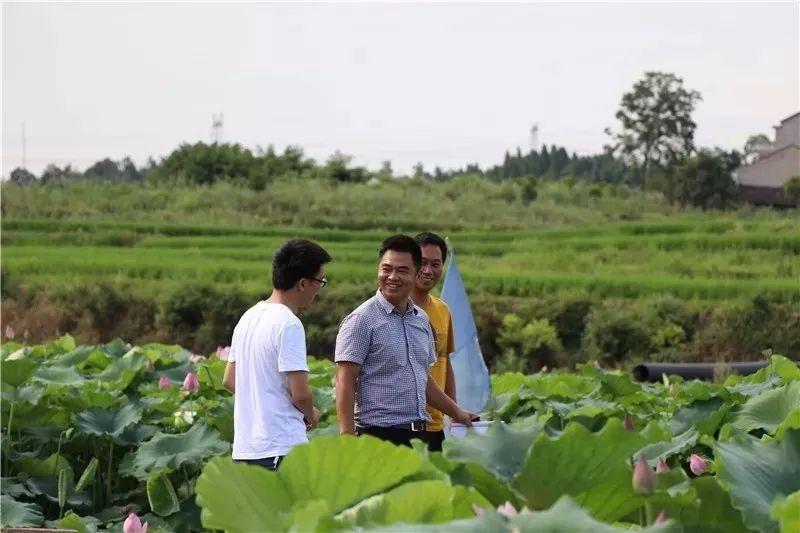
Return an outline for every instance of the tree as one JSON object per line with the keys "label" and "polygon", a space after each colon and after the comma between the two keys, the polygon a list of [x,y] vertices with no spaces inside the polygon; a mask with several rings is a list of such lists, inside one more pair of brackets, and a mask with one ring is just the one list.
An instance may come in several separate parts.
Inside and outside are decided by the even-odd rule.
{"label": "tree", "polygon": [[757,160],[760,154],[761,150],[771,145],[771,142],[768,136],[764,134],[757,134],[755,135],[751,135],[747,140],[743,148],[745,164],[751,164]]}
{"label": "tree", "polygon": [[422,162],[419,162],[413,166],[412,171],[412,178],[417,179],[426,179],[426,174]]}
{"label": "tree", "polygon": [[21,187],[29,185],[36,183],[36,176],[25,168],[18,167],[14,169],[11,173],[9,178],[10,182]]}
{"label": "tree", "polygon": [[785,182],[783,186],[783,191],[785,196],[794,202],[796,206],[800,206],[800,175],[795,175]]}
{"label": "tree", "polygon": [[200,185],[209,185],[219,180],[247,179],[255,162],[253,155],[250,150],[238,144],[206,144],[201,141],[193,145],[187,144],[182,145],[167,156],[150,175],[158,181],[175,182],[182,182]]}
{"label": "tree", "polygon": [[671,73],[657,72],[646,72],[643,78],[634,85],[631,91],[624,94],[615,117],[620,121],[621,130],[613,134],[608,128],[605,132],[610,135],[614,143],[611,149],[622,154],[626,161],[641,165],[644,177],[654,165],[668,167],[694,150],[694,136],[696,125],[691,116],[697,102],[702,99],[699,92],[685,89],[682,79]]}
{"label": "tree", "polygon": [[731,173],[741,164],[741,156],[737,151],[727,152],[717,149],[713,151],[704,149],[699,151],[696,155],[685,157],[673,170],[673,178],[675,182],[675,198],[683,205],[691,205],[705,209],[723,209],[728,207],[734,202],[737,192],[737,188]]}
{"label": "tree", "polygon": [[43,172],[40,178],[42,184],[55,183],[63,183],[67,181],[74,180],[82,178],[82,174],[79,173],[72,169],[70,164],[66,165],[63,169],[53,164],[49,164]]}

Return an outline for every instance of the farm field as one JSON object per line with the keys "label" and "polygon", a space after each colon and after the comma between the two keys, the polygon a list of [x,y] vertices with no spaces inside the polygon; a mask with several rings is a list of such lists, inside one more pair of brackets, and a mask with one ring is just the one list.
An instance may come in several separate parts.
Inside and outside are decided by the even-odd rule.
{"label": "farm field", "polygon": [[[83,531],[118,531],[130,512],[149,524],[149,531],[321,531],[375,529],[399,531],[643,531],[795,532],[800,526],[800,368],[776,354],[761,371],[746,377],[731,375],[714,383],[682,380],[674,376],[654,384],[632,382],[628,374],[581,364],[574,372],[493,375],[493,397],[482,416],[492,421],[486,434],[447,439],[443,454],[397,447],[372,438],[337,437],[331,387],[332,363],[312,360],[310,376],[316,403],[325,414],[310,443],[292,450],[277,473],[231,462],[229,455],[232,432],[232,396],[221,388],[224,352],[198,356],[177,346],[158,344],[131,346],[119,340],[102,345],[77,345],[73,337],[65,337],[33,347],[10,341],[1,346],[3,432],[2,525],[63,527]],[[240,495],[270,493],[270,498],[253,500]]]}
{"label": "farm field", "polygon": [[[734,219],[688,217],[668,222],[608,224],[602,227],[530,230],[441,232],[451,238],[468,290],[510,296],[578,294],[609,298],[636,298],[667,294],[685,299],[726,300],[762,296],[797,302],[800,298],[800,219],[787,218],[770,221],[738,221]],[[376,250],[386,231],[326,230],[307,228],[259,228],[126,222],[4,219],[3,224],[3,266],[10,277],[44,288],[104,281],[133,284],[142,294],[156,295],[177,284],[194,281],[233,286],[254,294],[267,290],[271,254],[280,243],[292,236],[312,237],[332,252],[335,261],[328,267],[332,283],[371,284]]]}

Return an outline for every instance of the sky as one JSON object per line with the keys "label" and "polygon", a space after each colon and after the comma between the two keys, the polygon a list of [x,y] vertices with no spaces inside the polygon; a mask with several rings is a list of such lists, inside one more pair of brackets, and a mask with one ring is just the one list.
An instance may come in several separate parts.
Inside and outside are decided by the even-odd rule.
{"label": "sky", "polygon": [[609,3],[196,3],[2,3],[2,176],[23,163],[23,123],[27,169],[39,174],[49,162],[84,169],[99,159],[129,156],[139,164],[165,156],[183,142],[211,141],[213,113],[224,113],[222,140],[251,147],[298,145],[320,162],[337,150],[354,157],[355,162],[375,169],[388,159],[396,171],[407,172],[418,161],[426,167],[456,168],[475,161],[483,166],[500,163],[506,150],[530,149],[530,127],[538,122],[540,143],[562,145],[579,154],[598,153],[608,141],[604,128],[617,126],[614,116],[622,95],[647,71],[672,71],[703,96],[694,113],[697,145],[740,149],[750,134],[770,133],[780,120],[800,110],[800,1],[779,3]]}

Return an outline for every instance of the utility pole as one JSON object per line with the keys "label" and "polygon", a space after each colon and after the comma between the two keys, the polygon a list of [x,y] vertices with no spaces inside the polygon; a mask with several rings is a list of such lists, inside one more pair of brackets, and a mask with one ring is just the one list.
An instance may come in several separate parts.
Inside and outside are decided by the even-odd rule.
{"label": "utility pole", "polygon": [[26,170],[26,132],[25,123],[23,120],[22,127],[22,168]]}
{"label": "utility pole", "polygon": [[530,130],[530,151],[538,151],[539,147],[538,133],[539,129],[538,123],[534,123]]}
{"label": "utility pole", "polygon": [[221,143],[223,134],[223,128],[224,120],[223,113],[217,114],[212,114],[212,143],[217,144]]}

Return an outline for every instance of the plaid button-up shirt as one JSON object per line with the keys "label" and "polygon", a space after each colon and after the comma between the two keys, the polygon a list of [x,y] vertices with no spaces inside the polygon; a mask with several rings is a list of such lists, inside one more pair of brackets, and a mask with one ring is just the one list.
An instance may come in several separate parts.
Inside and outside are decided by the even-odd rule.
{"label": "plaid button-up shirt", "polygon": [[358,425],[385,427],[407,423],[417,420],[430,420],[426,410],[426,387],[430,366],[436,362],[434,340],[427,315],[409,299],[408,310],[402,315],[378,290],[375,296],[364,302],[342,321],[336,340],[335,362],[349,361],[360,365],[361,370],[356,382],[355,399],[355,420]]}

